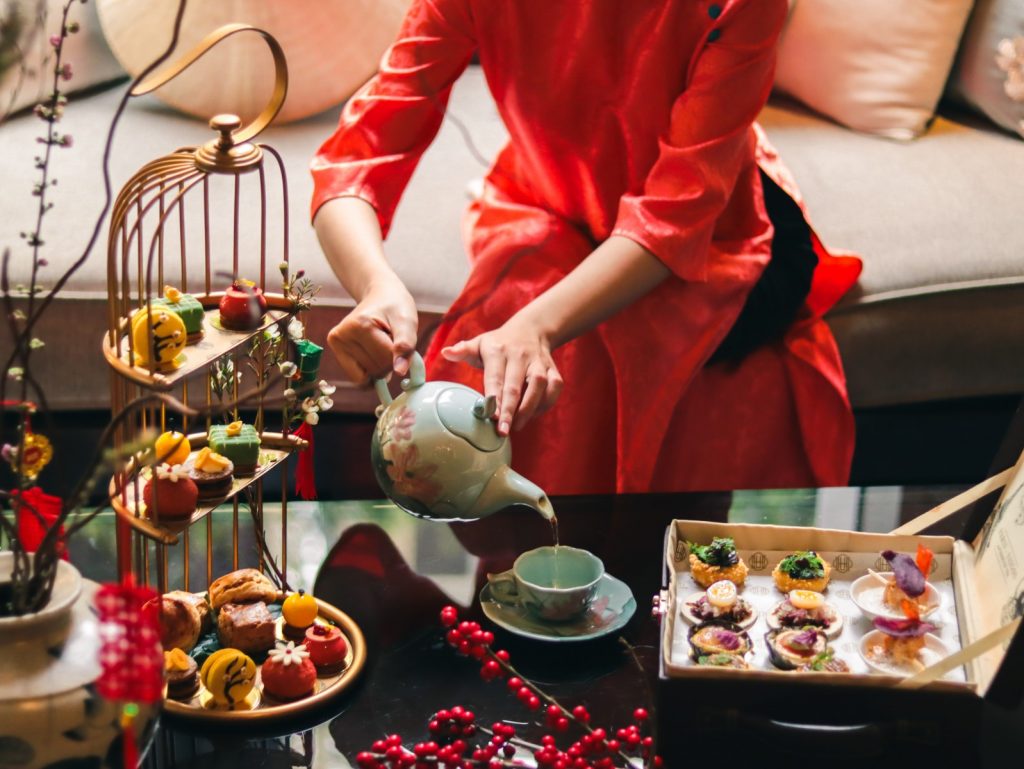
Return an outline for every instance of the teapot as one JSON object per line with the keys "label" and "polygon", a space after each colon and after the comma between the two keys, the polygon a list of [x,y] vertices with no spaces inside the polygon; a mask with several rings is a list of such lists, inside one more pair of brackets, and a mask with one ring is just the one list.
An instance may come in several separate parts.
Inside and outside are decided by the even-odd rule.
{"label": "teapot", "polygon": [[526,505],[550,520],[555,514],[545,492],[509,467],[511,451],[509,439],[498,434],[493,418],[497,401],[461,384],[441,381],[426,382],[424,362],[418,353],[413,353],[407,378],[401,381],[402,393],[393,400],[384,379],[374,380],[374,386],[381,402],[376,411],[378,419],[371,441],[371,462],[378,483],[390,499],[412,515],[433,520],[456,521],[474,520],[514,504]]}

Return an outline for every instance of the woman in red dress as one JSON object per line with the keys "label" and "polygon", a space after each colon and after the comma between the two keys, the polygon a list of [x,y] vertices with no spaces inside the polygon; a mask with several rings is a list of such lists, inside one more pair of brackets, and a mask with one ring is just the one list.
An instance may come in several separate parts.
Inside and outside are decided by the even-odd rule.
{"label": "woman in red dress", "polygon": [[417,336],[414,300],[384,259],[382,244],[404,186],[441,123],[452,85],[476,53],[510,137],[487,176],[484,194],[468,210],[465,231],[472,268],[468,281],[429,344],[428,377],[458,381],[498,397],[497,429],[504,434],[515,428],[513,465],[552,494],[840,485],[848,478],[854,431],[838,350],[821,316],[857,279],[859,260],[827,254],[804,223],[795,189],[754,122],[772,87],[775,45],[786,15],[786,0],[608,0],[600,2],[413,0],[397,40],[385,56],[379,73],[346,104],[337,131],[313,158],[313,219],[326,256],[358,306],[329,333],[329,345],[353,381],[406,370]]}

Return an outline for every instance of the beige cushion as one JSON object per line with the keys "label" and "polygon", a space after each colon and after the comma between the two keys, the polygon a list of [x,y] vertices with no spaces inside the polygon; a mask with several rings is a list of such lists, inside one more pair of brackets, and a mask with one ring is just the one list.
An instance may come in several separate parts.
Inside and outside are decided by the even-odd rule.
{"label": "beige cushion", "polygon": [[776,83],[777,90],[796,98],[817,111],[856,130],[897,139],[911,139],[924,131],[940,98],[972,0],[915,0],[897,3],[892,0],[800,0],[795,4],[780,42]]}

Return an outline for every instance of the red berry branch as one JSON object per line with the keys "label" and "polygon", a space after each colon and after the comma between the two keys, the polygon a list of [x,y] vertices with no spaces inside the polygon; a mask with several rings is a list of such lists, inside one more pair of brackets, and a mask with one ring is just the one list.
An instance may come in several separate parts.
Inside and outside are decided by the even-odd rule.
{"label": "red berry branch", "polygon": [[[447,628],[446,641],[460,654],[481,662],[480,675],[486,682],[504,678],[508,689],[530,712],[539,712],[544,704],[545,727],[550,731],[542,736],[540,745],[529,743],[517,737],[515,727],[499,721],[489,729],[476,725],[473,711],[458,706],[436,712],[427,724],[432,740],[407,748],[398,734],[372,743],[371,750],[359,753],[355,759],[360,769],[498,769],[529,766],[517,757],[517,746],[531,751],[536,766],[546,769],[633,769],[641,764],[646,769],[662,767],[662,759],[654,754],[653,736],[643,734],[651,718],[644,708],[634,710],[632,725],[614,730],[591,727],[589,711],[582,704],[569,709],[514,670],[507,650],[493,650],[494,635],[475,622],[459,620],[456,607],[446,606],[441,611],[441,624]],[[584,734],[564,750],[558,747],[554,733],[565,734],[575,724]],[[468,740],[481,733],[490,735],[489,742],[472,746]]]}

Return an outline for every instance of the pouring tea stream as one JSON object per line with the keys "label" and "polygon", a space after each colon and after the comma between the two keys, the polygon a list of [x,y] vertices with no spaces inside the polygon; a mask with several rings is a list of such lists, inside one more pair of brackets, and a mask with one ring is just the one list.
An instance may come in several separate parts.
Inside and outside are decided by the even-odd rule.
{"label": "pouring tea stream", "polygon": [[498,434],[492,418],[497,401],[459,383],[426,380],[424,362],[417,352],[411,358],[408,376],[401,383],[402,394],[393,399],[384,380],[373,380],[381,404],[376,411],[378,419],[371,441],[371,463],[377,480],[383,491],[396,505],[413,515],[431,520],[448,521],[476,520],[514,504],[521,504],[531,508],[553,523],[553,529],[557,539],[557,523],[552,505],[544,491],[510,468],[511,448],[508,438]]}

